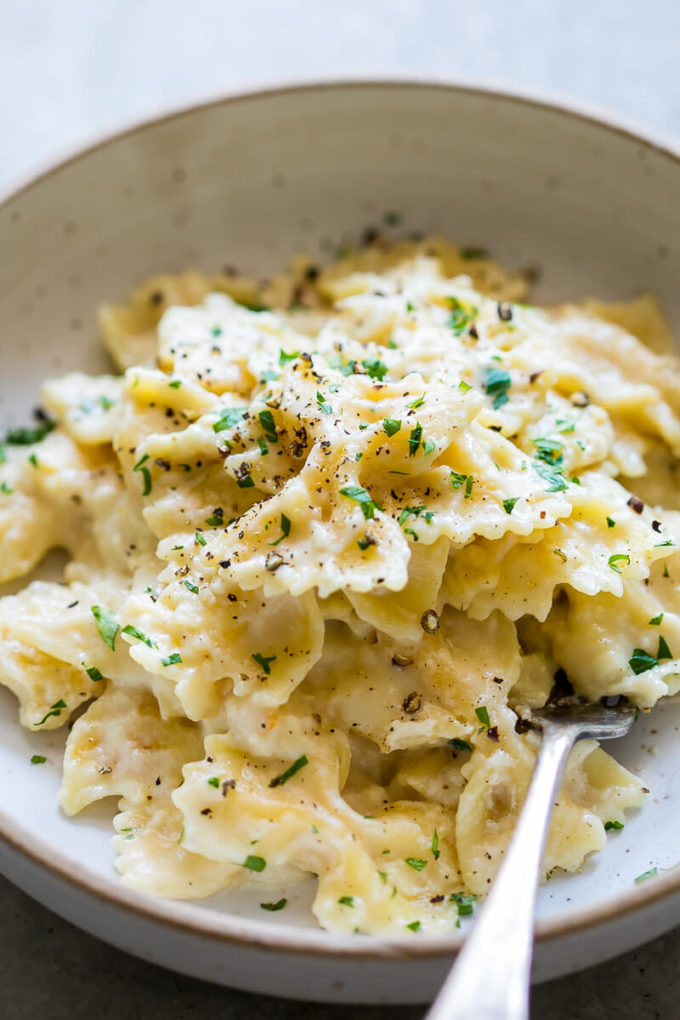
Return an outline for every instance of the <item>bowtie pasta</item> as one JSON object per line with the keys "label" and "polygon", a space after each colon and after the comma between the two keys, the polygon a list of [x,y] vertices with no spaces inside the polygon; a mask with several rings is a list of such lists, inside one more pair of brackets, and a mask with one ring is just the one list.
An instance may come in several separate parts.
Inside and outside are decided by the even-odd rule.
{"label": "bowtie pasta", "polygon": [[[0,600],[1,681],[19,698],[21,723],[34,732],[72,723],[65,750],[61,806],[70,815],[109,795],[119,798],[114,846],[125,883],[165,897],[201,897],[236,885],[260,887],[266,910],[284,909],[283,886],[316,875],[315,913],[322,927],[337,932],[446,932],[488,888],[512,831],[536,757],[537,737],[516,730],[518,708],[545,704],[556,678],[590,700],[623,693],[645,710],[680,687],[679,500],[674,481],[680,446],[680,366],[653,298],[542,309],[525,303],[527,285],[483,256],[432,240],[388,246],[378,240],[322,269],[302,258],[286,273],[260,284],[230,274],[155,276],[123,305],[102,308],[100,325],[120,375],[69,374],[43,384],[45,415],[34,428],[8,431],[0,467],[0,582],[31,572],[50,548],[63,547],[70,557],[62,584],[37,580]],[[588,740],[573,750],[550,830],[544,869],[576,871],[645,796],[641,781]]]}

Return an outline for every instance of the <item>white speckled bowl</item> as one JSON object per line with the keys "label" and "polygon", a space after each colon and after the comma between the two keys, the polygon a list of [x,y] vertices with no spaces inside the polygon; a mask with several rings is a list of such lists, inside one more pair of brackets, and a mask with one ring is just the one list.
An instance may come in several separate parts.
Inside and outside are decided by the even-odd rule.
{"label": "white speckled bowl", "polygon": [[[434,84],[376,82],[309,85],[228,98],[143,125],[87,150],[19,189],[0,208],[2,361],[0,422],[25,421],[42,377],[68,368],[101,369],[106,363],[95,337],[95,308],[154,271],[233,264],[265,274],[303,249],[323,256],[340,243],[350,243],[391,209],[403,213],[403,231],[438,231],[463,244],[484,245],[509,266],[541,265],[540,300],[592,294],[626,297],[646,288],[657,293],[674,323],[680,323],[680,161],[677,153],[620,127],[562,107],[483,89]],[[310,887],[290,891],[291,908],[263,919],[257,898],[243,893],[192,903],[159,902],[124,890],[113,869],[109,838],[113,805],[105,804],[75,821],[62,817],[56,806],[62,736],[25,734],[17,725],[14,700],[3,691],[0,704],[0,868],[30,895],[100,937],[149,960],[227,985],[281,995],[338,1001],[407,1003],[427,1000],[443,976],[462,934],[444,940],[339,938],[314,929],[308,911]],[[651,938],[680,921],[680,808],[679,706],[670,702],[645,719],[612,753],[641,774],[652,792],[647,805],[578,876],[555,879],[541,889],[535,964],[536,980],[585,967]],[[668,870],[638,886],[633,879],[653,865]],[[28,762],[35,751],[48,755],[48,764],[38,769]]]}

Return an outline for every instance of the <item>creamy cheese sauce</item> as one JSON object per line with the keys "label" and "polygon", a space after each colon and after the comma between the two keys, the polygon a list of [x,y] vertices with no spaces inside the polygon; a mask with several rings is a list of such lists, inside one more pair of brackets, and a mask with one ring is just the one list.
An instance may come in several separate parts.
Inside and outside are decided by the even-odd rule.
{"label": "creamy cheese sauce", "polygon": [[[127,305],[102,308],[102,331],[122,374],[92,378],[77,372],[43,384],[43,401],[51,420],[33,433],[8,433],[0,466],[0,582],[23,576],[55,545],[70,554],[63,584],[36,581],[0,601],[1,679],[19,698],[22,724],[31,730],[61,727],[84,704],[67,740],[60,805],[69,814],[112,794],[119,799],[114,845],[124,882],[160,896],[197,897],[238,885],[261,886],[266,909],[286,909],[275,891],[294,880],[319,876],[314,911],[322,927],[338,932],[443,933],[487,890],[510,837],[535,760],[536,737],[515,732],[517,706],[544,704],[559,670],[586,699],[623,693],[645,709],[680,687],[680,556],[675,473],[680,446],[680,366],[653,298],[609,306],[596,301],[548,310],[527,305],[525,283],[482,257],[431,239],[418,244],[372,245],[322,270],[303,259],[264,285],[229,275],[156,277],[133,294]],[[645,794],[641,783],[590,740],[573,751],[548,839],[544,869],[576,870]]]}

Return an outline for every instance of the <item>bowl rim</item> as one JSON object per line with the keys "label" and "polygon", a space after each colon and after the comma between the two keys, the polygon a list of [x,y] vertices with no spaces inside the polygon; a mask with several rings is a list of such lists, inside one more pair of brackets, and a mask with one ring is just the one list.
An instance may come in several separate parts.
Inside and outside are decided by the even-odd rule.
{"label": "bowl rim", "polygon": [[[83,864],[75,874],[68,855],[35,835],[0,808],[0,844],[67,885],[100,902],[101,906],[121,910],[142,922],[157,923],[198,938],[293,954],[301,953],[328,958],[338,956],[360,959],[397,960],[450,957],[466,939],[463,932],[414,940],[405,936],[357,938],[309,929],[249,919],[204,908],[199,901],[164,900],[131,889],[114,877],[103,876]],[[354,75],[304,79],[254,86],[170,107],[167,111],[129,121],[124,126],[98,134],[92,142],[75,146],[67,154],[45,161],[41,167],[26,171],[0,193],[0,211],[56,173],[98,151],[152,127],[213,108],[283,95],[351,89],[391,88],[450,92],[499,100],[566,117],[628,140],[642,148],[673,160],[680,166],[680,144],[661,132],[651,131],[596,106],[568,100],[542,89],[519,89],[511,85],[474,79],[399,75]],[[650,882],[611,896],[592,909],[571,911],[556,920],[536,922],[535,941],[545,944],[612,922],[623,921],[680,891],[680,864],[665,871]]]}

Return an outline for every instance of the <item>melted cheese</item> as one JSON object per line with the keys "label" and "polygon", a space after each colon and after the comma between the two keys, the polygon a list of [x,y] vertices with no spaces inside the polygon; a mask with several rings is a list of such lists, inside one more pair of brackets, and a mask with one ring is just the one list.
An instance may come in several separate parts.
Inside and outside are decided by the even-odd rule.
{"label": "melted cheese", "polygon": [[[543,705],[559,668],[587,699],[622,692],[645,708],[680,688],[680,560],[674,546],[680,534],[672,487],[680,446],[680,366],[667,352],[669,333],[653,300],[544,309],[525,305],[525,284],[484,258],[470,258],[435,238],[418,244],[372,245],[320,271],[303,258],[264,285],[228,275],[157,276],[135,291],[127,305],[102,309],[101,328],[122,375],[92,378],[76,373],[44,383],[43,400],[57,427],[39,443],[5,446],[0,471],[1,581],[22,577],[55,545],[71,556],[62,584],[35,582],[0,600],[1,679],[21,701],[21,722],[30,729],[59,727],[80,707],[67,742],[60,804],[71,814],[106,796],[119,798],[114,844],[123,881],[158,895],[191,898],[240,884],[274,888],[316,874],[315,913],[322,927],[341,932],[446,932],[458,916],[454,895],[486,892],[513,829],[536,756],[536,738],[515,733],[515,705]],[[605,824],[642,802],[642,783],[589,741],[573,751],[548,839],[544,868],[574,870],[605,842]]]}

